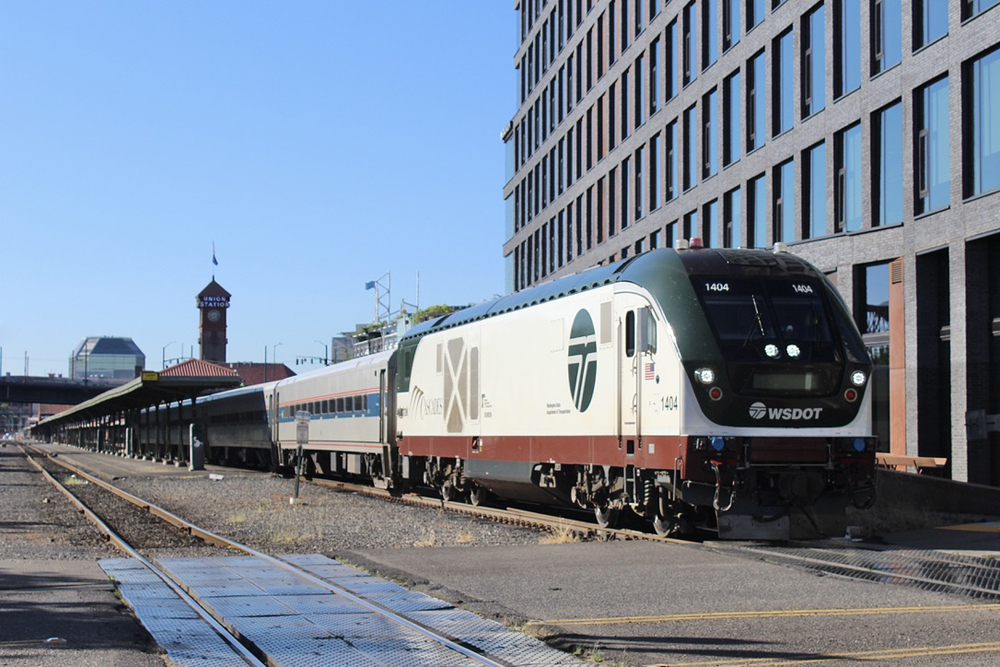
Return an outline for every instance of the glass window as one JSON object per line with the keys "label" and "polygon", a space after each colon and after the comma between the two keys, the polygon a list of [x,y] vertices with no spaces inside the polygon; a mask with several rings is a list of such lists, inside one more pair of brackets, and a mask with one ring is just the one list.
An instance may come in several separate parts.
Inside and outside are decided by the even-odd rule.
{"label": "glass window", "polygon": [[654,211],[660,207],[660,187],[658,177],[659,156],[660,134],[658,133],[650,137],[649,148],[649,210]]}
{"label": "glass window", "polygon": [[684,215],[683,222],[683,238],[690,240],[692,237],[699,236],[698,227],[698,211],[695,209]]}
{"label": "glass window", "polygon": [[916,200],[915,211],[917,215],[948,206],[950,202],[950,159],[948,77],[944,77],[918,89],[915,94],[914,115],[916,174]]}
{"label": "glass window", "polygon": [[630,72],[627,68],[622,74],[621,83],[621,122],[620,137],[623,142],[629,136],[630,130],[629,105],[629,86]]}
{"label": "glass window", "polygon": [[741,107],[740,93],[741,79],[740,73],[738,69],[724,81],[724,87],[723,132],[724,136],[723,153],[723,161],[726,166],[740,160],[740,129]]}
{"label": "glass window", "polygon": [[718,200],[712,200],[703,207],[704,226],[703,237],[704,247],[718,247],[719,243],[719,228],[718,205]]}
{"label": "glass window", "polygon": [[793,126],[793,31],[789,29],[775,40],[774,48],[772,52],[773,64],[773,93],[774,99],[773,110],[773,135],[779,135]]}
{"label": "glass window", "polygon": [[645,89],[643,72],[644,70],[644,56],[640,55],[635,61],[633,83],[635,100],[634,109],[634,127],[638,128],[644,124],[645,120],[645,106],[644,93]]}
{"label": "glass window", "polygon": [[774,169],[774,196],[773,225],[774,241],[791,242],[795,240],[794,219],[795,215],[794,192],[794,160],[788,160]]}
{"label": "glass window", "polygon": [[826,235],[826,170],[825,143],[821,142],[806,151],[803,176],[804,190],[803,196],[804,200],[805,238],[817,238]]}
{"label": "glass window", "polygon": [[695,3],[691,2],[683,9],[682,40],[682,81],[685,86],[695,80],[697,76],[696,37],[696,8]]}
{"label": "glass window", "polygon": [[966,152],[972,156],[971,164],[972,173],[967,186],[967,195],[977,195],[1000,188],[1000,48],[973,61],[967,72],[967,77],[971,78],[972,103],[968,110],[968,116],[971,121],[971,132],[965,131],[966,141],[970,144]]}
{"label": "glass window", "polygon": [[872,126],[874,136],[872,142],[873,154],[873,226],[899,224],[903,219],[903,170],[901,161],[903,136],[901,102],[897,102],[876,112]]}
{"label": "glass window", "polygon": [[633,198],[635,211],[634,212],[634,220],[639,220],[645,215],[643,206],[644,202],[643,177],[643,147],[640,146],[635,152],[634,169],[634,189]]}
{"label": "glass window", "polygon": [[649,114],[652,115],[658,112],[660,108],[659,97],[659,61],[660,55],[659,53],[660,41],[658,37],[651,42],[649,49],[649,56],[650,60],[649,71],[649,95],[650,101],[649,110]]}
{"label": "glass window", "polygon": [[727,50],[740,41],[741,36],[740,13],[740,4],[742,0],[722,0],[723,4],[723,50]]}
{"label": "glass window", "polygon": [[702,0],[702,43],[703,45],[702,68],[706,69],[716,61],[718,56],[717,22],[717,0]]}
{"label": "glass window", "polygon": [[747,68],[747,153],[765,145],[766,102],[764,90],[765,84],[765,53],[762,51],[748,61]]}
{"label": "glass window", "polygon": [[764,0],[747,0],[747,14],[746,23],[748,32],[752,28],[761,22],[765,17],[765,8],[766,6]]}
{"label": "glass window", "polygon": [[914,50],[918,50],[924,46],[933,42],[948,33],[948,0],[914,0],[913,11]]}
{"label": "glass window", "polygon": [[717,121],[717,90],[713,89],[702,98],[703,128],[702,142],[703,162],[703,178],[708,178],[718,172],[718,144]]}
{"label": "glass window", "polygon": [[679,193],[678,184],[677,121],[673,120],[667,127],[665,133],[665,145],[664,149],[665,159],[665,201],[670,201],[677,197]]}
{"label": "glass window", "polygon": [[962,19],[965,20],[997,4],[1000,0],[962,0]]}
{"label": "glass window", "polygon": [[754,248],[765,248],[767,244],[766,225],[767,218],[766,213],[767,198],[766,191],[766,176],[762,174],[748,182],[748,246]]}
{"label": "glass window", "polygon": [[677,21],[673,20],[666,29],[665,48],[664,91],[664,100],[671,100],[677,93],[677,65],[678,61],[677,54]]}
{"label": "glass window", "polygon": [[899,63],[901,59],[901,0],[871,0],[871,13],[870,22],[872,49],[872,75],[877,74]]}
{"label": "glass window", "polygon": [[620,190],[621,198],[620,206],[621,210],[620,214],[621,222],[620,228],[623,230],[631,223],[630,194],[632,186],[631,177],[631,167],[630,158],[626,157],[621,164]]}
{"label": "glass window", "polygon": [[697,112],[696,105],[693,105],[684,111],[683,143],[684,171],[682,176],[683,180],[683,189],[686,191],[694,186],[696,182],[696,174],[697,164],[696,157],[697,145],[696,141],[697,127]]}
{"label": "glass window", "polygon": [[741,247],[741,195],[740,188],[738,187],[725,193],[723,210],[724,224],[723,247]]}
{"label": "glass window", "polygon": [[825,105],[825,7],[821,5],[805,16],[803,20],[803,52],[802,75],[802,117],[807,117],[823,109]]}
{"label": "glass window", "polygon": [[855,125],[837,134],[835,198],[836,204],[836,222],[839,230],[850,232],[860,230],[862,225],[862,186],[861,163],[862,140],[860,123]]}
{"label": "glass window", "polygon": [[837,58],[834,96],[839,97],[853,91],[860,86],[861,72],[860,63],[861,53],[860,30],[860,0],[835,0],[835,39],[834,50]]}

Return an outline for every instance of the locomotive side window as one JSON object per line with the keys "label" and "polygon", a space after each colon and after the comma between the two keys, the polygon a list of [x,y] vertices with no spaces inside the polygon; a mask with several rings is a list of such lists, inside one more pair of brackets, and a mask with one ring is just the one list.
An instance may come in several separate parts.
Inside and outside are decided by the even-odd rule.
{"label": "locomotive side window", "polygon": [[626,356],[630,358],[634,357],[635,351],[635,312],[631,310],[626,313],[625,326],[625,346]]}

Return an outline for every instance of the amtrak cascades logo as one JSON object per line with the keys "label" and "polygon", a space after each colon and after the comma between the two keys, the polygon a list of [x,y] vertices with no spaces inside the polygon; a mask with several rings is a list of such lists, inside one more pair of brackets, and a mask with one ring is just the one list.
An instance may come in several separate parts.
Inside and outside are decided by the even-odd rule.
{"label": "amtrak cascades logo", "polygon": [[591,402],[596,384],[597,366],[597,346],[595,329],[592,319],[587,310],[581,309],[576,315],[571,329],[568,350],[568,375],[569,387],[575,407],[582,412],[586,411]]}
{"label": "amtrak cascades logo", "polygon": [[749,408],[749,414],[753,419],[758,420],[763,419],[765,416],[772,420],[790,421],[811,420],[818,420],[824,408],[768,408],[763,402],[755,402]]}

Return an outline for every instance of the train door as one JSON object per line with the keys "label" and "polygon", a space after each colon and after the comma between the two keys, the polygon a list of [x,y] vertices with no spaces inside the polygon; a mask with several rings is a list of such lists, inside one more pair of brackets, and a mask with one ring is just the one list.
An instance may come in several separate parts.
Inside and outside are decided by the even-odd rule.
{"label": "train door", "polygon": [[634,486],[636,477],[635,470],[637,453],[642,447],[642,390],[644,373],[653,371],[650,354],[655,348],[655,324],[649,306],[634,300],[624,311],[619,319],[619,372],[618,376],[619,390],[619,417],[618,421],[620,450],[623,455],[624,476],[626,497],[634,502],[639,500]]}
{"label": "train door", "polygon": [[627,501],[635,498],[634,477],[635,453],[640,440],[638,412],[639,400],[638,364],[640,356],[637,352],[636,340],[638,311],[633,305],[628,305],[618,319],[618,351],[619,363],[618,386],[619,401],[618,428],[619,451],[623,456],[625,491]]}

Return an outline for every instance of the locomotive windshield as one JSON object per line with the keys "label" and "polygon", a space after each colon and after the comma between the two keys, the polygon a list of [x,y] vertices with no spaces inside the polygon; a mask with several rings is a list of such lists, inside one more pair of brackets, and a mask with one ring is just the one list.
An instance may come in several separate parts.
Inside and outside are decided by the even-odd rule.
{"label": "locomotive windshield", "polygon": [[806,279],[722,278],[696,276],[692,282],[725,357],[734,367],[730,368],[733,384],[745,391],[764,393],[806,392],[822,394],[830,391],[837,379],[828,367],[841,359],[821,287],[817,281]]}

